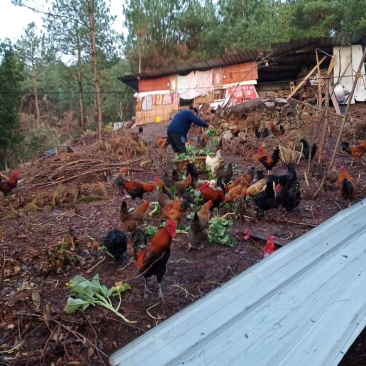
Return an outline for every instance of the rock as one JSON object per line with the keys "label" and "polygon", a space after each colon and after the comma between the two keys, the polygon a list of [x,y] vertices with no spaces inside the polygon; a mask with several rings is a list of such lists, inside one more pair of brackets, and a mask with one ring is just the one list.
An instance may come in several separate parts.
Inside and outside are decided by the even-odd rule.
{"label": "rock", "polygon": [[277,106],[282,106],[288,103],[287,99],[281,98],[275,98],[274,101],[275,102]]}
{"label": "rock", "polygon": [[227,128],[232,131],[233,131],[237,129],[239,127],[236,125],[231,125]]}
{"label": "rock", "polygon": [[127,129],[131,128],[133,126],[134,122],[135,121],[129,121],[125,123],[124,124],[124,128]]}
{"label": "rock", "polygon": [[267,101],[265,102],[264,103],[266,107],[266,108],[270,109],[274,109],[275,108],[275,104],[276,103]]}
{"label": "rock", "polygon": [[217,118],[218,123],[219,121],[223,132],[227,130],[234,130],[238,125],[241,131],[246,131],[243,137],[245,139],[254,135],[255,126],[261,129],[267,126],[269,121],[273,121],[274,125],[281,124],[286,124],[286,129],[296,129],[302,126],[302,112],[295,101],[288,101],[284,98],[270,98],[266,97],[244,102],[226,109],[226,116],[225,120]]}
{"label": "rock", "polygon": [[233,135],[231,131],[229,130],[227,130],[222,136],[223,139],[227,140],[231,140],[233,137]]}
{"label": "rock", "polygon": [[247,140],[249,139],[249,135],[248,134],[244,132],[240,132],[238,135],[239,138],[243,140]]}

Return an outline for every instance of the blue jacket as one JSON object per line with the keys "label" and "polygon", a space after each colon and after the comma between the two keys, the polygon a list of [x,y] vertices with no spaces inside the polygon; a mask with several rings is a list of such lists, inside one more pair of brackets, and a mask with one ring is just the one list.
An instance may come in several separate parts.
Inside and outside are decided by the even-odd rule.
{"label": "blue jacket", "polygon": [[187,141],[187,135],[192,123],[194,123],[202,127],[209,127],[208,123],[200,119],[193,111],[189,110],[182,110],[177,113],[169,125],[167,130],[167,134],[177,134],[183,136]]}

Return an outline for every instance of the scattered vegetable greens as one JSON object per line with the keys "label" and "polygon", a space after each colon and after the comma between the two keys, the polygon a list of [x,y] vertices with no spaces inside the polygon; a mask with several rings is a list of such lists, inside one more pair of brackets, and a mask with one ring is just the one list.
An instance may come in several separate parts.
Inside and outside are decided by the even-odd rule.
{"label": "scattered vegetable greens", "polygon": [[223,245],[233,247],[237,244],[237,240],[234,238],[229,236],[227,229],[229,226],[233,225],[233,220],[227,220],[221,217],[217,216],[209,221],[208,236],[210,243],[214,243],[223,244]]}
{"label": "scattered vegetable greens", "polygon": [[144,230],[145,235],[149,236],[153,236],[160,230],[157,227],[152,225],[148,225]]}
{"label": "scattered vegetable greens", "polygon": [[[99,274],[95,274],[91,282],[82,276],[78,275],[73,278],[68,285],[72,290],[71,296],[68,298],[65,310],[69,315],[80,309],[85,310],[91,305],[99,305],[109,310],[122,319],[127,323],[136,323],[136,321],[131,321],[118,312],[121,304],[121,294],[132,288],[129,284],[120,282],[110,289],[100,283]],[[116,309],[113,305],[110,298],[119,296],[119,303]]]}

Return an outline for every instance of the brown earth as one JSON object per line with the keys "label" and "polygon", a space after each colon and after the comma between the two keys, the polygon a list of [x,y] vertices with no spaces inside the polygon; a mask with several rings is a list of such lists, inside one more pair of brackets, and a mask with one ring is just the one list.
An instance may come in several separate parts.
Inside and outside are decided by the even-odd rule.
{"label": "brown earth", "polygon": [[[285,217],[281,209],[269,213],[269,220],[251,218],[251,208],[247,211],[243,220],[235,219],[229,233],[239,241],[236,247],[227,247],[217,244],[207,244],[202,251],[188,251],[187,235],[179,234],[173,242],[168,269],[163,281],[165,302],[158,300],[156,280],[150,278],[149,286],[153,293],[145,296],[143,282],[132,260],[116,264],[108,256],[100,265],[96,264],[105,256],[100,254],[100,244],[108,231],[120,227],[119,210],[123,195],[112,183],[121,166],[126,165],[137,170],[131,174],[133,178],[148,181],[173,168],[172,151],[168,147],[166,164],[161,163],[161,152],[155,142],[157,134],[165,135],[166,123],[146,125],[142,136],[149,148],[147,155],[132,156],[130,140],[118,140],[124,147],[116,150],[114,144],[117,134],[108,134],[105,151],[99,152],[93,135],[86,136],[72,146],[75,152],[37,160],[22,168],[22,181],[12,196],[0,199],[0,236],[5,255],[4,281],[0,301],[0,363],[4,365],[108,365],[107,357],[112,353],[262,259],[265,241],[251,238],[245,242],[243,235],[244,228],[251,228],[289,240],[293,240],[346,207],[335,186],[327,192],[321,190],[315,200],[311,199],[321,180],[318,175],[309,176],[309,187],[303,178],[308,165],[303,161],[296,167],[302,190],[302,203]],[[131,290],[123,294],[120,312],[136,324],[127,324],[104,308],[96,307],[69,315],[64,310],[69,291],[66,285],[78,273],[89,279],[98,273],[102,283],[109,287],[120,281],[130,283]],[[237,175],[255,165],[252,158],[259,142],[252,136],[243,149],[239,148],[240,156],[223,144],[224,163],[234,162]],[[366,108],[362,103],[351,107],[352,122],[348,123],[344,138],[357,143],[364,128],[360,130]],[[363,332],[340,363],[344,366],[366,364],[366,336]],[[306,117],[301,131],[286,131],[295,140],[305,135],[311,142],[321,115],[313,112]],[[365,167],[358,162],[347,171],[356,179],[360,173],[357,202],[365,197]],[[331,116],[331,134],[325,155],[326,166],[332,155],[341,118]],[[88,203],[87,196],[75,203],[74,189],[82,182],[95,184],[89,188],[89,196],[101,198]],[[337,167],[350,162],[350,157],[339,149],[336,156]],[[60,255],[59,243],[68,248],[69,262]],[[145,224],[160,225],[161,217],[149,217]],[[287,167],[280,162],[274,169],[274,174],[284,173]],[[279,142],[276,138],[270,137],[265,141],[268,149]],[[145,196],[152,201],[157,201],[157,193]],[[74,248],[69,232],[69,227],[76,239]],[[57,189],[59,181],[64,182],[63,192]],[[223,209],[220,215],[229,212],[231,208]],[[128,206],[138,203],[128,199]],[[44,311],[50,309],[50,316]],[[139,153],[145,151],[141,146]]]}

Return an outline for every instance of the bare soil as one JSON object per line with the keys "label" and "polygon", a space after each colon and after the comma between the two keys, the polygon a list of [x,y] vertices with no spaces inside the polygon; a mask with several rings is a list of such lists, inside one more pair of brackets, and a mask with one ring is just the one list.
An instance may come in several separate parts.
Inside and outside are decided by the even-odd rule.
{"label": "bare soil", "polygon": [[[156,279],[150,279],[148,284],[153,293],[144,296],[144,283],[131,257],[117,264],[109,257],[97,265],[104,257],[100,249],[103,238],[109,230],[120,227],[119,210],[123,194],[112,184],[113,177],[126,162],[128,167],[137,169],[130,178],[148,181],[173,168],[173,152],[168,148],[165,164],[159,147],[155,142],[158,135],[165,135],[167,123],[145,125],[141,138],[148,144],[149,152],[145,155],[131,156],[119,155],[108,146],[106,151],[96,152],[95,136],[87,136],[73,146],[76,152],[72,154],[62,153],[56,156],[40,159],[22,168],[23,180],[11,197],[0,197],[0,237],[5,255],[5,268],[0,300],[0,364],[8,365],[107,365],[109,355],[262,259],[265,241],[253,238],[244,241],[243,230],[248,228],[289,240],[297,238],[346,207],[335,186],[327,191],[321,190],[316,199],[312,198],[321,181],[320,175],[309,175],[308,186],[304,179],[308,163],[303,159],[296,168],[302,191],[302,201],[299,208],[286,215],[281,208],[269,213],[268,220],[251,218],[251,209],[245,212],[243,220],[235,219],[229,233],[238,239],[237,247],[227,247],[217,244],[207,244],[201,251],[188,251],[188,235],[180,234],[174,239],[167,271],[163,281],[165,302],[158,300]],[[134,325],[125,323],[110,312],[100,307],[95,307],[69,315],[63,311],[70,291],[66,284],[78,273],[90,280],[98,272],[102,283],[109,287],[120,281],[130,283],[131,290],[123,294],[120,312],[129,319],[137,321]],[[79,182],[99,184],[105,188],[99,199],[88,203],[66,199],[66,192],[54,208],[50,203],[61,179],[66,189],[71,194]],[[237,168],[236,173],[247,171],[251,166],[262,167],[254,163],[253,156],[260,142],[252,136],[244,148],[237,146],[235,150],[224,143],[223,152],[225,163],[233,162]],[[356,144],[362,137],[360,128],[366,108],[362,103],[351,107],[350,117],[352,117],[342,138]],[[348,171],[355,180],[359,179],[357,202],[365,197],[365,167],[359,163],[349,168],[350,157],[339,148],[336,157],[336,165],[346,164]],[[340,362],[342,366],[366,364],[366,339],[364,331]],[[309,142],[316,135],[319,142],[318,122],[321,114],[309,111],[301,131],[286,131],[293,140],[306,136]],[[326,167],[333,153],[341,118],[331,116],[331,134],[324,153]],[[60,242],[69,247],[75,263],[62,262],[57,253]],[[57,166],[65,166],[75,160],[75,170],[60,174],[52,182],[51,172],[57,172]],[[159,226],[162,220],[159,216],[152,216],[144,223]],[[281,162],[273,170],[274,175],[286,172],[286,165]],[[279,142],[276,138],[270,137],[264,141],[269,149]],[[86,162],[81,170],[82,160],[94,159],[102,162],[98,171],[98,163]],[[152,201],[157,201],[157,193],[145,195]],[[75,237],[75,248],[73,250],[69,227]],[[128,199],[128,206],[134,206],[139,202]],[[106,134],[111,142],[118,134]],[[33,178],[47,170],[51,173],[43,173],[42,178]],[[222,210],[219,215],[230,212],[230,208]],[[50,309],[50,319],[44,311]]]}

